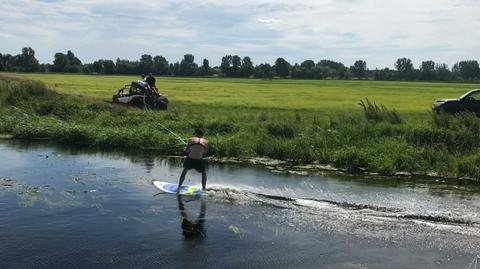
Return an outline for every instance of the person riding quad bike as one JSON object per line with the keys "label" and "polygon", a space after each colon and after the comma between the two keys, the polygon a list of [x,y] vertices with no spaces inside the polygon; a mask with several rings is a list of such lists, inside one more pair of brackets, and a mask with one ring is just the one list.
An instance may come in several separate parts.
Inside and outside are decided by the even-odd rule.
{"label": "person riding quad bike", "polygon": [[158,88],[156,86],[156,80],[152,73],[149,73],[149,74],[145,79],[146,82],[152,91],[153,93],[160,94]]}
{"label": "person riding quad bike", "polygon": [[[148,76],[143,75],[141,80],[132,81],[130,85],[126,85],[122,88],[118,90],[117,94],[113,95],[112,99],[114,103],[134,106],[139,107],[148,107],[146,108],[165,110],[167,109],[168,99],[166,95],[160,94],[156,85],[156,80],[150,72]],[[123,93],[128,89],[128,94]]]}

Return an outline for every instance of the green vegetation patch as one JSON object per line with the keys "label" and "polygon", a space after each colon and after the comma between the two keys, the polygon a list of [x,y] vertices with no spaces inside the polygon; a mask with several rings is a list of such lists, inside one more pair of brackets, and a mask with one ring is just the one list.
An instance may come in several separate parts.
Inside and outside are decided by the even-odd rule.
{"label": "green vegetation patch", "polygon": [[[351,90],[341,91],[343,81],[307,81],[295,86],[292,80],[285,82],[292,91],[296,91],[299,102],[289,101],[282,94],[265,95],[265,91],[274,91],[273,87],[285,83],[249,80],[175,79],[172,85],[188,84],[192,92],[203,91],[210,99],[201,95],[198,99],[182,86],[170,95],[169,111],[151,111],[112,105],[107,98],[107,86],[101,93],[90,95],[92,89],[87,85],[81,86],[74,92],[60,86],[53,89],[53,84],[15,78],[0,77],[0,134],[7,134],[19,139],[44,139],[67,144],[79,144],[91,147],[125,150],[136,149],[152,151],[163,155],[182,154],[184,146],[169,130],[185,138],[189,137],[195,127],[203,127],[211,143],[209,154],[218,157],[233,157],[245,159],[256,157],[266,157],[288,161],[294,164],[318,163],[329,164],[352,172],[361,171],[375,172],[384,175],[393,175],[399,172],[428,173],[452,177],[467,177],[476,179],[480,178],[480,119],[471,114],[449,115],[428,113],[428,105],[419,111],[415,108],[418,104],[399,110],[392,101],[384,103],[367,95],[372,89],[361,95],[351,95]],[[316,101],[314,106],[308,106],[309,99],[337,83],[335,97],[337,101],[328,98]],[[225,84],[236,88],[236,102],[224,97],[213,98],[214,93],[221,93]],[[383,83],[358,82],[351,87],[383,87]],[[72,76],[55,75],[60,83],[67,84]],[[97,81],[111,86],[118,77],[106,78],[107,83],[94,77]],[[254,101],[268,96],[279,97],[264,103]],[[326,88],[306,89],[302,85],[322,85]],[[183,98],[175,98],[180,91],[184,91]],[[437,94],[443,97],[449,97],[448,92]],[[250,95],[253,105],[247,101],[246,95]],[[346,105],[346,100],[354,102],[354,106]],[[128,81],[129,77],[122,77],[123,82]],[[425,99],[420,91],[419,99]],[[335,98],[332,91],[329,98]],[[363,99],[363,105],[358,104]]]}
{"label": "green vegetation patch", "polygon": [[[238,108],[261,108],[274,111],[279,109],[294,110],[303,114],[303,110],[313,110],[322,115],[330,115],[340,112],[353,111],[359,111],[359,101],[367,98],[372,101],[398,111],[404,116],[419,112],[423,115],[429,110],[434,100],[440,98],[457,98],[467,91],[476,88],[480,88],[479,84],[414,82],[402,82],[355,80],[331,80],[261,79],[203,78],[157,77],[157,85],[162,93],[168,94],[172,106],[189,103],[208,106],[208,110],[217,107],[226,107],[234,110]],[[139,78],[134,76],[120,76],[65,74],[45,74],[7,73],[9,77],[13,77],[39,80],[54,88],[60,93],[64,94],[99,98],[109,102],[117,89]]]}

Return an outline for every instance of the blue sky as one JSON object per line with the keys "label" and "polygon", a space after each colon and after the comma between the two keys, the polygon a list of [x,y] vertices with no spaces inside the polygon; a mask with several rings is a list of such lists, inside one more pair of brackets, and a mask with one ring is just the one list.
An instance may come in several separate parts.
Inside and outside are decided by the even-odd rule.
{"label": "blue sky", "polygon": [[314,60],[329,59],[352,65],[356,59],[365,59],[369,69],[391,67],[397,58],[408,57],[418,66],[423,59],[447,63],[450,67],[459,60],[480,59],[480,1],[476,0],[318,0],[314,1],[282,0],[256,0],[236,1],[202,0],[193,1],[179,0],[152,1],[110,0],[97,1],[93,0],[2,0],[0,11],[0,53],[19,54],[22,47],[29,46],[35,49],[37,58],[44,63],[52,62],[54,53],[72,50],[84,63],[99,59],[139,59],[141,54],[162,55],[170,61],[178,61],[187,53],[193,54],[197,63],[201,63],[203,58],[209,58],[211,65],[217,65],[223,55],[232,54],[251,57],[255,64],[267,62],[273,63],[278,56],[292,63],[310,59]]}

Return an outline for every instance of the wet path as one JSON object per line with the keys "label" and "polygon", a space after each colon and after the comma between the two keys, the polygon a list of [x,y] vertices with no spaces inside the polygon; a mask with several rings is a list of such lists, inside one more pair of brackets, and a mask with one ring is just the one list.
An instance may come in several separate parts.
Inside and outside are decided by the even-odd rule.
{"label": "wet path", "polygon": [[[150,182],[155,178],[176,182],[181,166],[178,162],[148,156],[90,153],[45,146],[27,146],[1,142],[0,147],[0,248],[0,268],[96,267],[101,268],[185,268],[189,267],[232,268],[464,268],[480,250],[480,186],[454,185],[438,182],[434,184],[419,180],[409,181],[289,175],[272,173],[262,168],[242,166],[212,165],[209,171],[209,191],[199,199],[188,197],[178,200],[175,195],[159,194]],[[192,172],[186,182],[198,184],[199,175]]]}

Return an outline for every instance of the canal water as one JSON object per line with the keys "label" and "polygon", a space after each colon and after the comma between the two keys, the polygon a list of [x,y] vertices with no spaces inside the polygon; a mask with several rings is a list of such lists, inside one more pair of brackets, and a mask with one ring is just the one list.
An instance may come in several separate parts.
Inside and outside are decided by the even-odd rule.
{"label": "canal water", "polygon": [[[181,171],[181,163],[177,160],[135,153],[130,154],[94,152],[42,144],[27,144],[3,140],[0,145],[0,268],[466,268],[480,252],[480,185],[466,183],[416,179],[395,179],[356,177],[291,175],[274,173],[264,168],[251,166],[210,164],[208,172],[207,192],[198,197],[163,194],[151,184],[153,180],[176,182]],[[200,175],[193,171],[187,175],[186,184],[200,185]]]}

